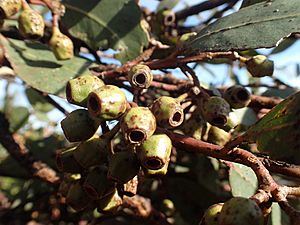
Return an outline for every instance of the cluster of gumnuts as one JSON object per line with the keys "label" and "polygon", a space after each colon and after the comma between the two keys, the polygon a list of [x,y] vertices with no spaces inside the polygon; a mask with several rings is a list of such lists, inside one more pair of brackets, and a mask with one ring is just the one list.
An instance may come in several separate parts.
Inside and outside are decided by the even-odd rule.
{"label": "cluster of gumnuts", "polygon": [[[66,88],[66,98],[71,103],[83,107],[73,111],[60,122],[66,139],[70,142],[77,142],[74,146],[57,153],[57,167],[65,173],[65,178],[61,185],[60,191],[66,198],[66,202],[76,210],[82,210],[91,206],[96,207],[101,212],[112,211],[122,204],[122,199],[124,195],[130,196],[135,195],[138,181],[137,176],[142,173],[146,176],[161,176],[167,173],[173,143],[167,135],[156,131],[157,125],[166,128],[179,126],[183,121],[184,115],[182,105],[174,98],[166,96],[157,98],[150,107],[131,106],[128,102],[124,92],[118,87],[114,85],[107,85],[99,78],[93,75],[87,74],[68,81]],[[148,88],[151,83],[153,76],[149,67],[145,65],[137,65],[132,67],[127,77],[133,87],[140,89]],[[117,131],[112,130],[99,136],[97,130],[100,124],[111,120],[118,120]],[[114,143],[120,141],[125,145],[120,149],[114,149]]]}
{"label": "cluster of gumnuts", "polygon": [[[158,132],[157,127],[168,129],[175,129],[183,125],[185,115],[183,107],[179,99],[168,96],[161,96],[154,100],[148,108],[130,104],[127,100],[124,92],[118,87],[114,85],[106,85],[99,77],[89,74],[85,74],[73,79],[69,80],[66,86],[66,95],[68,102],[83,107],[75,110],[69,114],[61,122],[62,129],[67,140],[76,144],[61,151],[57,154],[57,167],[64,172],[64,178],[61,184],[60,191],[70,206],[77,211],[92,207],[96,208],[101,212],[115,210],[121,205],[123,196],[133,196],[137,192],[138,175],[149,176],[162,176],[167,173],[171,155],[172,141],[166,134]],[[243,86],[232,86],[226,90],[222,96],[211,96],[201,99],[200,115],[213,126],[224,126],[227,122],[231,108],[239,108],[247,106],[250,101],[250,93]],[[127,78],[133,88],[139,90],[148,88],[151,84],[153,77],[151,69],[147,65],[139,64],[132,67],[128,73]],[[101,123],[115,120],[119,122],[111,131],[98,135],[97,131]],[[122,143],[122,148],[115,148],[116,143]]]}
{"label": "cluster of gumnuts", "polygon": [[[18,28],[20,33],[25,39],[36,40],[40,39],[44,36],[45,24],[42,16],[35,10],[30,7],[28,3],[24,0],[0,0],[0,18],[3,25],[4,19],[8,18],[20,12],[18,18]],[[54,22],[52,28],[52,34],[50,39],[48,43],[50,48],[58,60],[65,60],[69,59],[73,57],[73,44],[72,40],[61,32],[56,22]]]}

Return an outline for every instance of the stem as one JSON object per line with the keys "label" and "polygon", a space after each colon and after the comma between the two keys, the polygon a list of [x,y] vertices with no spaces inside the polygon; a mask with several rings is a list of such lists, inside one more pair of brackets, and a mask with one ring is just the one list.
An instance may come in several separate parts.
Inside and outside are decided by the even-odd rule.
{"label": "stem", "polygon": [[158,130],[166,134],[171,138],[173,145],[187,151],[192,152],[200,153],[216,158],[243,164],[252,168],[256,175],[259,183],[260,187],[269,189],[270,188],[272,189],[276,184],[269,172],[258,158],[252,153],[245,150],[238,148],[233,149],[235,150],[227,150],[223,149],[220,146],[205,142],[183,135],[174,133],[170,131],[160,128]]}

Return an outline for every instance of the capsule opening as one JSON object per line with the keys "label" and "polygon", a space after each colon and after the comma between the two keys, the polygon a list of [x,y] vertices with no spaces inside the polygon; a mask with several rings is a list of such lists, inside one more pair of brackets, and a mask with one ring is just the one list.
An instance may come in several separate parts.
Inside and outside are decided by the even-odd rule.
{"label": "capsule opening", "polygon": [[69,102],[73,101],[72,100],[72,97],[71,86],[69,82],[68,82],[66,86],[66,97]]}
{"label": "capsule opening", "polygon": [[181,122],[182,118],[182,114],[179,112],[175,112],[172,118],[173,121],[178,123]]}
{"label": "capsule opening", "polygon": [[129,140],[132,142],[140,142],[144,140],[145,139],[145,135],[142,131],[136,130],[132,131],[131,131],[129,135]]}
{"label": "capsule opening", "polygon": [[147,168],[150,169],[155,170],[159,169],[163,167],[163,163],[161,159],[157,158],[152,158],[148,159],[145,163]]}
{"label": "capsule opening", "polygon": [[4,20],[6,17],[5,11],[1,8],[0,9],[0,20]]}
{"label": "capsule opening", "polygon": [[164,17],[164,24],[165,26],[169,26],[173,24],[175,21],[176,20],[175,15],[174,13],[170,13]]}
{"label": "capsule opening", "polygon": [[136,84],[140,86],[144,86],[146,81],[146,77],[145,74],[141,73],[140,73],[136,75],[134,79],[135,79]]}
{"label": "capsule opening", "polygon": [[240,89],[237,93],[237,98],[241,101],[247,101],[250,97],[250,95],[248,91],[243,89],[241,91]]}
{"label": "capsule opening", "polygon": [[88,102],[88,106],[93,112],[97,112],[100,111],[100,106],[98,100],[96,96],[93,95],[89,97]]}
{"label": "capsule opening", "polygon": [[227,118],[224,116],[219,116],[214,118],[213,117],[212,123],[213,125],[222,126],[226,124],[227,122]]}

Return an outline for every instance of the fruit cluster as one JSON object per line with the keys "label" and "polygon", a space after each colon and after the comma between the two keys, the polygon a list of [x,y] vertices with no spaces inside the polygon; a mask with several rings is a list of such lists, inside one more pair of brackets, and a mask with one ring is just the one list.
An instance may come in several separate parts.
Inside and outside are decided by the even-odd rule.
{"label": "fruit cluster", "polygon": [[[168,129],[179,129],[183,123],[185,114],[179,99],[168,96],[160,96],[148,107],[134,106],[130,105],[123,91],[115,85],[107,85],[98,77],[88,74],[84,74],[67,82],[66,89],[66,97],[69,102],[78,106],[83,107],[75,110],[69,114],[61,122],[62,129],[67,140],[76,144],[59,152],[57,156],[57,167],[65,173],[65,179],[61,186],[61,192],[66,198],[67,203],[77,210],[82,210],[88,207],[97,207],[100,212],[110,211],[115,209],[122,204],[122,197],[126,195],[131,196],[136,193],[138,181],[137,177],[140,173],[146,176],[161,176],[167,174],[172,147],[171,139],[165,134],[157,132],[157,127]],[[240,86],[234,86],[226,90],[223,97],[213,96],[202,99],[199,112],[206,122],[211,123],[210,136],[221,140],[213,129],[220,129],[214,126],[224,126],[227,122],[231,108],[241,108],[250,103],[250,93],[244,88]],[[138,89],[149,88],[153,78],[151,70],[147,65],[134,65],[129,72],[127,78],[133,88]],[[100,125],[113,120],[120,121],[112,130],[98,136],[97,131]]]}
{"label": "fruit cluster", "polygon": [[[178,126],[183,122],[183,110],[180,104],[176,99],[169,97],[161,97],[154,102],[151,107],[130,107],[124,92],[117,86],[104,84],[102,80],[95,76],[87,74],[68,81],[66,88],[66,98],[71,103],[83,107],[72,112],[60,123],[66,138],[69,142],[80,142],[57,153],[57,167],[65,173],[65,179],[61,186],[61,192],[66,198],[67,203],[76,210],[82,210],[89,206],[97,207],[100,212],[115,210],[122,202],[122,195],[132,196],[136,193],[137,183],[137,176],[142,170],[145,176],[157,176],[166,174],[170,159],[172,143],[169,137],[156,131],[157,125],[168,128]],[[151,70],[146,65],[137,65],[132,68],[128,75],[132,85],[138,88],[148,88],[152,80]],[[118,119],[120,131],[112,132],[115,128],[110,131],[99,136],[96,131],[102,122]],[[120,141],[128,147],[121,150],[115,150],[113,143]]]}
{"label": "fruit cluster", "polygon": [[259,207],[253,200],[247,198],[241,197],[234,197],[224,203],[218,203],[211,206],[207,209],[204,215],[199,224],[200,225],[242,225],[247,224],[260,225],[264,225],[264,218],[262,210]]}
{"label": "fruit cluster", "polygon": [[[26,39],[37,40],[43,37],[45,28],[45,23],[42,16],[35,10],[31,8],[25,0],[0,0],[0,20],[4,22],[4,19],[8,18],[20,12],[18,19],[18,28],[21,35]],[[65,60],[69,59],[73,57],[73,44],[72,40],[61,32],[55,22],[53,22],[52,31],[52,35],[50,40],[48,44],[55,56],[59,60]]]}

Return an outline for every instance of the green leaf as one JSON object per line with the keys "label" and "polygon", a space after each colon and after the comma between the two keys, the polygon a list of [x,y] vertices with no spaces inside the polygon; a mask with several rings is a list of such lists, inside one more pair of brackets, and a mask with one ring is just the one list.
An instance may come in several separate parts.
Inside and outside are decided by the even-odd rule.
{"label": "green leaf", "polygon": [[286,98],[292,94],[296,93],[297,91],[297,89],[290,87],[288,87],[284,89],[271,88],[267,89],[262,95],[263,96],[271,97],[275,97]]}
{"label": "green leaf", "polygon": [[3,176],[14,177],[16,178],[27,179],[30,177],[30,173],[26,170],[14,159],[10,156],[8,156],[3,159],[0,158],[0,174]]}
{"label": "green leaf", "polygon": [[38,92],[31,88],[29,88],[25,90],[27,97],[30,103],[35,110],[41,112],[46,113],[54,109],[53,105],[52,105],[45,100]]}
{"label": "green leaf", "polygon": [[295,42],[296,44],[297,39],[295,38],[289,37],[291,38],[288,38],[283,41],[275,48],[274,48],[270,54],[276,54],[281,52],[292,46]]}
{"label": "green leaf", "polygon": [[300,155],[299,151],[300,143],[300,131],[299,127],[300,121],[300,91],[295,94],[290,96],[272,109],[271,111],[255,124],[249,128],[245,134],[245,138],[249,141],[256,141],[258,150],[261,152],[269,154],[272,157],[276,159],[284,159],[292,157],[295,163],[300,163]]}
{"label": "green leaf", "polygon": [[238,124],[243,126],[246,127],[253,125],[257,120],[256,114],[253,109],[246,107],[239,109],[235,109],[228,115],[230,115],[230,119],[232,119],[234,124]]}
{"label": "green leaf", "polygon": [[34,42],[26,42],[19,40],[7,39],[0,35],[0,40],[6,51],[8,59],[16,73],[16,74],[30,86],[46,93],[63,96],[66,82],[70,79],[88,71],[88,68],[92,65],[92,61],[79,57],[74,57],[73,59],[65,61],[57,61],[51,51],[49,51],[48,47],[40,43]]}
{"label": "green leaf", "polygon": [[[0,172],[1,176],[5,176],[19,178],[26,178],[30,177],[30,174],[15,160],[10,156],[4,147],[0,144]],[[1,188],[1,184],[0,186]]]}
{"label": "green leaf", "polygon": [[273,203],[272,205],[272,209],[271,214],[269,218],[268,225],[290,225],[288,216],[281,210],[279,204],[277,203]]}
{"label": "green leaf", "polygon": [[257,188],[257,179],[255,174],[252,169],[246,166],[240,164],[234,163],[233,164],[229,171],[229,181],[232,191],[233,196],[240,196],[245,197],[247,198],[251,196],[256,192]]}
{"label": "green leaf", "polygon": [[55,157],[55,151],[59,149],[63,148],[64,138],[61,136],[56,135],[52,135],[48,137],[44,137],[42,130],[36,130],[31,133],[30,137],[26,139],[26,143],[25,144],[35,158],[44,162],[53,168],[56,168]]}
{"label": "green leaf", "polygon": [[5,114],[9,121],[10,127],[10,131],[13,133],[20,129],[20,128],[26,124],[30,115],[30,114],[27,108],[25,107],[13,107],[6,111]]}
{"label": "green leaf", "polygon": [[268,1],[266,0],[244,0],[241,6],[241,8],[247,7],[251,5],[256,4],[258,3]]}
{"label": "green leaf", "polygon": [[292,33],[300,31],[300,5],[298,0],[272,0],[274,1],[258,3],[242,9],[237,12],[218,20],[214,23],[209,25],[198,33],[193,39],[186,41],[183,47],[184,54],[189,54],[197,52],[210,51],[218,51],[241,50],[253,48],[272,47],[278,45],[281,39],[288,36]]}
{"label": "green leaf", "polygon": [[62,20],[63,24],[69,29],[69,31],[73,36],[78,38],[85,42],[89,47],[95,50],[99,48],[112,48],[119,51],[118,59],[123,62],[125,62],[138,56],[142,51],[144,46],[148,45],[148,39],[147,34],[140,24],[141,18],[141,12],[135,1],[129,0],[88,0],[84,1],[78,0],[66,0],[62,2],[66,7],[66,12]]}
{"label": "green leaf", "polygon": [[158,12],[158,11],[170,9],[174,8],[179,2],[179,0],[162,0],[157,7],[156,11]]}

